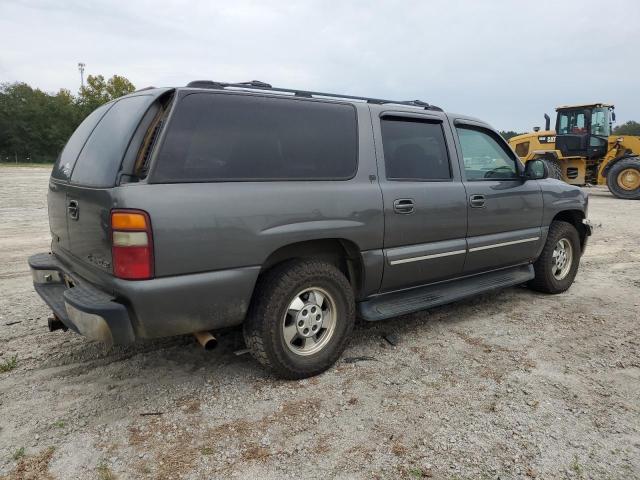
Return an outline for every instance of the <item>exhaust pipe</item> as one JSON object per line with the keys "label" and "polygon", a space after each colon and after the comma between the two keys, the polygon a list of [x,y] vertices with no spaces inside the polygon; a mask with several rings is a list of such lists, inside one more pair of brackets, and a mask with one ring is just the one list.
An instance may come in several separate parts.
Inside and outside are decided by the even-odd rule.
{"label": "exhaust pipe", "polygon": [[197,332],[193,334],[202,347],[206,350],[210,350],[214,349],[217,345],[217,339],[208,331],[203,331],[201,332]]}
{"label": "exhaust pipe", "polygon": [[53,317],[49,317],[47,321],[48,323],[48,327],[50,332],[52,332],[60,329],[66,332],[68,328],[55,314]]}
{"label": "exhaust pipe", "polygon": [[545,121],[545,129],[546,131],[550,130],[550,119],[549,115],[545,113],[544,115]]}

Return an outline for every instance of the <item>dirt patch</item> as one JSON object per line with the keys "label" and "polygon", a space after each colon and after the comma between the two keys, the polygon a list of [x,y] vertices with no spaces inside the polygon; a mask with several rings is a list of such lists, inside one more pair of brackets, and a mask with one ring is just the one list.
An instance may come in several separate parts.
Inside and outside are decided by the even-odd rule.
{"label": "dirt patch", "polygon": [[49,471],[49,464],[55,450],[52,446],[36,454],[19,459],[18,463],[13,471],[7,476],[2,476],[0,478],[8,480],[50,480],[54,478]]}
{"label": "dirt patch", "polygon": [[[286,382],[274,379],[247,355],[232,354],[243,345],[239,331],[219,334],[220,348],[206,353],[189,336],[164,339],[111,350],[70,333],[46,331],[47,309],[33,291],[25,257],[48,248],[46,195],[49,172],[44,169],[0,168],[0,287],[0,363],[16,358],[15,365],[0,374],[0,474],[8,478],[83,479],[200,478],[355,478],[640,478],[640,249],[640,202],[619,201],[600,188],[590,189],[590,218],[599,225],[584,255],[575,285],[565,294],[549,297],[519,287],[382,323],[358,325],[341,363],[312,380]],[[396,347],[383,339],[391,333],[398,339]],[[22,447],[25,456],[13,459]]]}

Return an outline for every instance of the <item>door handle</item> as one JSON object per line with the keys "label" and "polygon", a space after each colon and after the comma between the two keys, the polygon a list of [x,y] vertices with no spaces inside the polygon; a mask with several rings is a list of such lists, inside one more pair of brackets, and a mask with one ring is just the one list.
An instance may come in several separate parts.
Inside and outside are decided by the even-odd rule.
{"label": "door handle", "polygon": [[485,206],[485,199],[484,195],[475,194],[470,196],[469,199],[470,206],[474,208],[481,208]]}
{"label": "door handle", "polygon": [[69,217],[74,220],[78,220],[79,216],[79,206],[77,201],[75,200],[70,200],[67,207]]}
{"label": "door handle", "polygon": [[405,198],[406,199],[398,199],[394,200],[393,207],[395,213],[402,214],[410,214],[414,212],[415,208],[415,203],[413,199],[409,199]]}

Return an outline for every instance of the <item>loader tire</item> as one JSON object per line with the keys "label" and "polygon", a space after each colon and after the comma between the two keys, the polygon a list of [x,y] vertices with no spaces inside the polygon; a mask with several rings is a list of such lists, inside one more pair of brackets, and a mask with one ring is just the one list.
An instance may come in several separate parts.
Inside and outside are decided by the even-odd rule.
{"label": "loader tire", "polygon": [[561,164],[559,160],[552,158],[543,158],[543,159],[547,166],[549,174],[549,178],[552,178],[560,180],[564,180],[563,176],[563,172]]}
{"label": "loader tire", "polygon": [[640,199],[640,157],[631,157],[618,160],[609,170],[607,174],[607,184],[609,189],[614,196],[621,199]]}

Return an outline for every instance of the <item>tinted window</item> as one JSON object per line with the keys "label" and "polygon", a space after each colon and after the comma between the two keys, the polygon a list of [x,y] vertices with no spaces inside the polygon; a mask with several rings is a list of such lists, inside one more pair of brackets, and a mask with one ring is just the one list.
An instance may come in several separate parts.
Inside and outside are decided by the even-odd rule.
{"label": "tinted window", "polygon": [[516,161],[503,145],[496,140],[491,134],[480,129],[462,127],[458,127],[457,130],[463,154],[465,171],[467,180],[492,179],[511,179],[519,177]]}
{"label": "tinted window", "polygon": [[388,117],[381,120],[382,137],[387,178],[395,180],[445,180],[451,178],[449,163],[442,125],[438,123],[429,123],[406,118]]}
{"label": "tinted window", "polygon": [[516,154],[520,157],[525,157],[527,156],[529,151],[530,143],[529,141],[525,142],[522,142],[517,144],[515,147]]}
{"label": "tinted window", "polygon": [[592,135],[609,136],[611,132],[610,131],[611,125],[609,119],[609,113],[608,109],[604,108],[596,108],[592,110],[591,127],[591,131]]}
{"label": "tinted window", "polygon": [[153,173],[153,181],[191,181],[291,179],[349,179],[355,174],[357,159],[357,138],[355,110],[352,106],[319,102],[237,95],[197,93],[186,96],[178,105],[170,124]]}
{"label": "tinted window", "polygon": [[574,111],[563,111],[558,114],[558,125],[557,134],[561,135],[568,134],[583,134],[587,133],[586,120],[584,110],[576,110]]}
{"label": "tinted window", "polygon": [[144,95],[124,98],[116,102],[105,115],[93,131],[80,153],[70,180],[74,183],[88,186],[105,187],[113,186],[125,151],[142,116],[153,100],[152,96]]}
{"label": "tinted window", "polygon": [[102,106],[92,112],[78,127],[68,140],[62,152],[56,162],[52,171],[52,177],[60,179],[69,180],[79,154],[87,139],[95,127],[101,119],[107,110],[114,105],[110,103]]}

